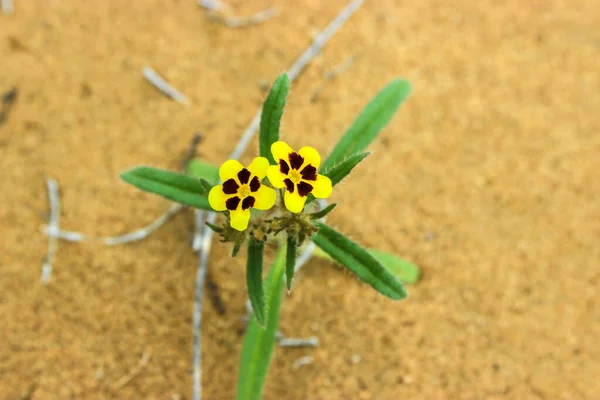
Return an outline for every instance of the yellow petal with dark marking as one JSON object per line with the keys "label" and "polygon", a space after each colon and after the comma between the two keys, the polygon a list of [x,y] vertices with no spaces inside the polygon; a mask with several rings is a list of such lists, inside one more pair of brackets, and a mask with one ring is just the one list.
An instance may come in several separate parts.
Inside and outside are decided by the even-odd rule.
{"label": "yellow petal with dark marking", "polygon": [[269,167],[269,162],[267,158],[263,157],[256,157],[247,168],[251,173],[253,175],[257,177],[262,180],[267,174],[267,170]]}
{"label": "yellow petal with dark marking", "polygon": [[294,152],[292,148],[286,143],[282,141],[277,141],[271,145],[271,150],[274,160],[278,161],[282,159],[289,163],[289,154]]}
{"label": "yellow petal with dark marking", "polygon": [[317,169],[320,167],[321,158],[317,150],[309,146],[305,146],[300,149],[297,153],[304,158],[304,162],[303,166],[311,165]]}
{"label": "yellow petal with dark marking", "polygon": [[317,198],[326,198],[330,196],[332,192],[332,183],[330,179],[324,175],[318,174],[316,181],[310,183],[314,186],[313,187],[312,194]]}
{"label": "yellow petal with dark marking", "polygon": [[276,188],[281,188],[285,187],[285,185],[284,181],[287,177],[288,176],[280,172],[280,167],[277,165],[271,165],[270,167],[269,165],[267,172],[267,176],[271,184],[272,185]]}
{"label": "yellow petal with dark marking", "polygon": [[243,231],[247,229],[250,218],[250,209],[242,210],[240,206],[238,209],[230,212],[230,226],[235,229],[239,231]]}
{"label": "yellow petal with dark marking", "polygon": [[210,206],[216,211],[222,211],[226,210],[226,201],[229,196],[224,193],[223,190],[222,185],[217,185],[210,190],[208,198]]}
{"label": "yellow petal with dark marking", "polygon": [[307,196],[299,196],[297,189],[292,193],[286,191],[284,195],[284,202],[286,207],[290,212],[295,213],[300,213],[302,210],[307,199]]}
{"label": "yellow petal with dark marking", "polygon": [[262,185],[257,192],[254,193],[255,202],[253,208],[260,210],[267,210],[273,207],[276,201],[277,195],[275,190],[269,187]]}
{"label": "yellow petal with dark marking", "polygon": [[237,180],[237,175],[244,167],[239,161],[231,159],[233,160],[228,160],[221,165],[219,172],[220,179],[223,183],[229,179],[234,178]]}

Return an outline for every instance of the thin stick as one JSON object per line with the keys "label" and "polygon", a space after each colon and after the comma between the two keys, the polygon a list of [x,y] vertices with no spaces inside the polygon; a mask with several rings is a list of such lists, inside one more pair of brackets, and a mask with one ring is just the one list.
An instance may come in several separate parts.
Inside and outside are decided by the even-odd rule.
{"label": "thin stick", "polygon": [[77,232],[62,230],[58,230],[54,229],[49,226],[42,227],[42,232],[49,236],[55,237],[55,238],[72,242],[83,242],[87,240],[87,236],[81,233]]}
{"label": "thin stick", "polygon": [[183,209],[183,205],[174,202],[167,211],[151,223],[149,225],[127,234],[115,237],[109,237],[104,239],[104,245],[110,246],[127,243],[138,241],[144,239],[170,220],[176,214]]}
{"label": "thin stick", "polygon": [[277,340],[278,344],[283,347],[315,347],[319,345],[319,340],[317,337],[297,338],[288,338],[282,337]]}
{"label": "thin stick", "polygon": [[113,387],[115,390],[119,390],[133,380],[137,376],[141,373],[141,372],[147,365],[151,358],[151,354],[148,352],[144,352],[138,364],[134,370],[125,375],[115,383]]}
{"label": "thin stick", "polygon": [[198,4],[205,9],[211,11],[217,11],[229,8],[227,5],[220,1],[216,0],[198,0]]}
{"label": "thin stick", "polygon": [[271,19],[276,16],[278,12],[276,8],[271,7],[267,9],[257,12],[248,17],[227,16],[220,13],[213,12],[209,12],[206,14],[208,18],[221,23],[225,25],[230,28],[235,28],[246,27],[260,24],[265,22]]}
{"label": "thin stick", "polygon": [[[362,4],[365,0],[352,0],[336,17],[326,28],[323,32],[316,36],[309,48],[299,56],[288,70],[288,76],[290,83],[294,81],[316,55],[318,55],[323,47],[331,38],[356,11]],[[239,141],[230,158],[238,159],[252,139],[260,124],[260,119],[262,108],[260,108]]]}
{"label": "thin stick", "polygon": [[[204,225],[204,213],[196,212],[195,215],[196,230],[202,238],[199,254],[198,266],[196,274],[193,321],[193,400],[201,400],[201,333],[203,292],[207,268],[208,259],[212,242],[213,231]],[[216,223],[217,213],[210,213],[206,219],[212,224]]]}
{"label": "thin stick", "polygon": [[172,86],[163,78],[155,71],[150,67],[147,66],[142,69],[142,73],[145,78],[154,86],[160,91],[164,94],[170,97],[181,104],[188,105],[190,104],[186,96]]}
{"label": "thin stick", "polygon": [[2,0],[1,6],[2,12],[5,16],[14,12],[14,8],[13,1],[11,0]]}
{"label": "thin stick", "polygon": [[293,365],[293,368],[296,370],[303,366],[312,364],[314,360],[312,356],[304,356],[295,361]]}
{"label": "thin stick", "polygon": [[[50,230],[59,231],[60,229],[59,225],[60,215],[60,201],[58,185],[56,180],[48,178],[46,182],[49,197],[50,211],[48,226]],[[52,272],[52,262],[58,246],[58,238],[49,235],[48,240],[48,249],[42,268],[41,279],[41,283],[45,285],[49,282]]]}

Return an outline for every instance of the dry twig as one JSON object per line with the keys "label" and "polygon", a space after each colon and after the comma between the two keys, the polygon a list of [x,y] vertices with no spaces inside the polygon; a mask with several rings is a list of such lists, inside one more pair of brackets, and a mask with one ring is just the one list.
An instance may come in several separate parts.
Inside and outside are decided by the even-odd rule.
{"label": "dry twig", "polygon": [[285,347],[315,347],[319,345],[319,340],[317,337],[297,338],[292,338],[280,337],[277,341],[280,346]]}
{"label": "dry twig", "polygon": [[296,360],[293,365],[293,368],[296,370],[303,366],[312,364],[314,360],[312,356],[305,356]]}
{"label": "dry twig", "polygon": [[147,66],[142,69],[142,73],[145,78],[155,87],[164,94],[178,102],[185,105],[189,105],[190,103],[186,96],[172,86],[163,78],[155,71],[150,67]]}
{"label": "dry twig", "polygon": [[13,1],[11,0],[2,0],[1,5],[1,9],[3,14],[6,15],[10,14],[14,12],[14,8]]}
{"label": "dry twig", "polygon": [[248,17],[228,16],[221,12],[208,11],[206,15],[209,19],[216,21],[225,25],[230,28],[235,28],[246,27],[261,24],[271,19],[276,16],[278,12],[276,8],[273,7],[257,12]]}
{"label": "dry twig", "polygon": [[[56,232],[60,231],[59,223],[60,217],[60,201],[58,185],[56,180],[48,178],[46,182],[48,191],[50,207],[50,213],[48,223],[48,230]],[[48,249],[42,268],[41,278],[40,279],[42,284],[46,285],[49,281],[52,273],[52,262],[58,246],[58,240],[55,236],[49,235],[48,240]]]}
{"label": "dry twig", "polygon": [[185,207],[178,203],[173,203],[167,211],[167,212],[158,217],[158,218],[148,225],[133,232],[115,237],[109,237],[104,239],[104,245],[110,246],[138,241],[144,239],[163,225]]}
{"label": "dry twig", "polygon": [[223,10],[230,7],[227,6],[227,5],[220,1],[216,0],[198,0],[198,4],[205,9],[209,11],[218,11]]}
{"label": "dry twig", "polygon": [[137,366],[132,371],[125,375],[118,381],[113,386],[114,390],[119,390],[133,380],[137,376],[138,376],[141,372],[147,365],[151,358],[151,354],[148,352],[144,352]]}

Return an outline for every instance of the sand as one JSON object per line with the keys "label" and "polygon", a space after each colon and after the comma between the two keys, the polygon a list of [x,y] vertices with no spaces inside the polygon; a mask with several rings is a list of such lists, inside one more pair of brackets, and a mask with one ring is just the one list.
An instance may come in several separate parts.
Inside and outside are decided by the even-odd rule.
{"label": "sand", "polygon": [[[291,146],[313,145],[325,155],[362,107],[387,81],[400,76],[413,82],[414,93],[372,148],[373,153],[333,195],[338,207],[330,216],[330,223],[366,245],[397,253],[423,267],[423,281],[409,288],[410,298],[401,302],[389,301],[341,269],[315,259],[303,269],[283,306],[281,330],[292,337],[318,336],[321,344],[315,349],[277,348],[265,391],[265,399],[600,399],[600,310],[598,299],[600,248],[600,100],[599,49],[600,3],[593,1],[373,1],[364,5],[293,85],[282,128]],[[189,246],[192,215],[184,212],[143,242],[109,248],[96,241],[80,244],[60,242],[49,286],[39,285],[41,265],[47,249],[47,238],[40,230],[49,211],[44,179],[54,177],[61,187],[61,227],[97,238],[131,231],[149,222],[169,207],[169,201],[138,191],[118,179],[118,172],[140,164],[176,170],[194,131],[205,135],[198,153],[215,164],[223,161],[265,97],[261,82],[272,82],[344,6],[345,1],[229,1],[237,13],[246,15],[272,4],[280,8],[279,16],[263,25],[235,31],[208,20],[194,1],[15,1],[15,14],[0,17],[0,93],[16,86],[20,94],[0,132],[0,399],[191,399],[192,308],[196,259]],[[228,245],[215,244],[209,271],[221,292],[227,313],[221,316],[205,298],[203,383],[204,399],[231,399],[235,393],[245,296],[244,257],[230,259]],[[141,68],[150,65],[191,99],[188,108],[161,95],[141,77]],[[146,367],[127,385],[115,389],[117,381],[136,368],[144,352],[152,355]],[[323,74],[354,55],[357,60],[338,78],[324,82]],[[294,370],[294,361],[311,355],[315,362]],[[257,153],[253,146],[242,159],[246,162]],[[314,89],[323,86],[319,98],[311,102]]]}

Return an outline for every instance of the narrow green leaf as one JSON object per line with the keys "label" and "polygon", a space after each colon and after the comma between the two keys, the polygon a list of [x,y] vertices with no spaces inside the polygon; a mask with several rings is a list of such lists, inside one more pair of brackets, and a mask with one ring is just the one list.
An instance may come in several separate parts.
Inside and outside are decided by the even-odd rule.
{"label": "narrow green leaf", "polygon": [[410,83],[401,79],[396,79],[384,87],[366,106],[352,124],[343,135],[321,167],[320,171],[327,171],[347,157],[362,152],[371,143],[384,127],[388,124],[399,107],[406,99],[410,93],[411,89]]}
{"label": "narrow green leaf", "polygon": [[207,195],[207,191],[199,180],[183,174],[149,167],[140,166],[124,172],[120,175],[123,180],[132,185],[144,191],[154,193],[171,200],[200,209],[208,210],[212,210],[208,201]]}
{"label": "narrow green leaf", "polygon": [[198,179],[204,188],[207,194],[209,193],[213,186],[207,180],[203,178]]}
{"label": "narrow green leaf", "polygon": [[[367,249],[367,251],[385,267],[388,271],[402,282],[401,283],[414,285],[420,280],[421,276],[420,268],[416,265],[393,254],[374,249]],[[335,262],[335,260],[328,254],[318,247],[313,250],[313,255],[328,261]]]}
{"label": "narrow green leaf", "polygon": [[320,219],[324,217],[332,211],[337,205],[337,203],[333,203],[321,210],[310,214],[308,215],[313,219]]}
{"label": "narrow green leaf", "polygon": [[241,354],[236,400],[260,400],[276,341],[276,334],[278,326],[284,281],[283,277],[286,263],[286,251],[285,246],[281,246],[279,250],[274,263],[265,281],[266,296],[268,300],[268,316],[266,327],[262,329],[253,313],[243,343]]}
{"label": "narrow green leaf", "polygon": [[358,164],[371,153],[365,151],[365,153],[355,154],[345,158],[336,164],[326,171],[323,171],[323,175],[329,177],[331,181],[333,186],[334,186],[344,179],[352,170]]}
{"label": "narrow green leaf", "polygon": [[318,233],[312,236],[313,242],[334,259],[352,271],[362,280],[370,285],[379,292],[393,299],[398,300],[405,298],[407,294],[402,284],[370,254],[363,248],[332,228],[320,222],[316,222],[319,229]]}
{"label": "narrow green leaf", "polygon": [[265,304],[262,278],[263,260],[264,242],[255,239],[254,237],[250,236],[248,243],[247,268],[246,273],[248,294],[256,317],[261,326],[265,326]]}
{"label": "narrow green leaf", "polygon": [[198,178],[202,178],[204,179],[213,186],[219,182],[219,168],[215,165],[207,162],[201,159],[195,158],[188,163],[186,167],[186,174]]}
{"label": "narrow green leaf", "polygon": [[287,74],[283,72],[275,81],[263,106],[262,111],[260,125],[259,148],[260,156],[265,157],[269,160],[270,164],[276,164],[271,152],[271,145],[279,140],[279,132],[281,119],[286,102],[287,95],[289,90],[289,80]]}
{"label": "narrow green leaf", "polygon": [[287,242],[286,263],[286,273],[287,287],[288,291],[291,290],[292,283],[294,275],[295,269],[296,259],[297,245],[297,241],[296,237],[292,236],[288,236]]}
{"label": "narrow green leaf", "polygon": [[402,282],[408,284],[415,284],[420,280],[421,272],[418,266],[406,260],[400,258],[393,254],[378,250],[370,249],[369,252],[374,257],[395,276]]}
{"label": "narrow green leaf", "polygon": [[208,221],[205,221],[205,224],[211,229],[215,232],[217,233],[221,233],[224,231],[223,228],[220,227]]}
{"label": "narrow green leaf", "polygon": [[236,257],[240,250],[242,245],[242,242],[237,241],[235,242],[234,243],[232,249],[231,257]]}

